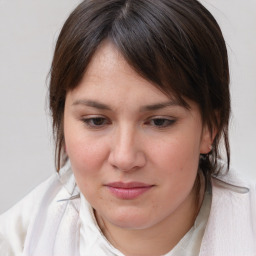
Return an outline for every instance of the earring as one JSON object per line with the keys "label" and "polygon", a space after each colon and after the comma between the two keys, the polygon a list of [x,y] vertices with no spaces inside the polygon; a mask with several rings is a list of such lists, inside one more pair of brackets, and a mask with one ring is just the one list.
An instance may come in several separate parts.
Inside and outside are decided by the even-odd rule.
{"label": "earring", "polygon": [[211,150],[209,151],[212,151],[213,147],[211,144],[207,147]]}

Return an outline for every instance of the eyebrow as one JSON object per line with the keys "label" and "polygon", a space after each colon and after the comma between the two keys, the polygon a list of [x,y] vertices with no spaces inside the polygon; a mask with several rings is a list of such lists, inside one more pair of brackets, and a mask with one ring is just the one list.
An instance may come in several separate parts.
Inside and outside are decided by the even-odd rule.
{"label": "eyebrow", "polygon": [[[184,107],[181,103],[175,100],[170,100],[170,101],[148,105],[142,106],[139,111],[141,112],[154,111],[162,109],[167,107],[174,106],[179,106]],[[98,109],[103,110],[112,110],[111,107],[105,104],[101,103],[97,101],[91,100],[81,99],[83,100],[77,100],[71,104],[74,106],[77,105],[82,105],[87,106]]]}
{"label": "eyebrow", "polygon": [[111,109],[108,105],[92,100],[79,100],[75,101],[72,105],[83,105],[99,109],[104,110],[111,110]]}
{"label": "eyebrow", "polygon": [[141,108],[141,112],[148,111],[153,111],[161,109],[172,106],[177,106],[184,107],[181,103],[175,100],[169,100],[171,101],[160,103],[158,103],[150,105],[142,106]]}

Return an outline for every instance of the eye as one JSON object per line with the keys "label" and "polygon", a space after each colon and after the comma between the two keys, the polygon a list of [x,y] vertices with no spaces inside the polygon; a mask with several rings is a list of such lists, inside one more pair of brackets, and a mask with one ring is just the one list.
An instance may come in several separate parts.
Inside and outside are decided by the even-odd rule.
{"label": "eye", "polygon": [[147,121],[146,124],[148,124],[155,127],[159,128],[163,128],[168,127],[175,123],[175,120],[171,119],[164,118],[158,117],[160,118],[153,118]]}
{"label": "eye", "polygon": [[92,128],[100,128],[110,123],[107,118],[101,117],[92,117],[88,118],[85,118],[81,120],[89,127]]}

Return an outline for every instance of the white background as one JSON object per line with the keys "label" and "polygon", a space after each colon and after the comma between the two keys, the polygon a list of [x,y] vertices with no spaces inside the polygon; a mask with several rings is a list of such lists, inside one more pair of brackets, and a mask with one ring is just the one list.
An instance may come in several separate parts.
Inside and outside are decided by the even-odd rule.
{"label": "white background", "polygon": [[[47,102],[47,78],[56,39],[63,23],[70,12],[80,1],[76,0],[0,0],[0,178],[0,213],[7,209],[21,198],[44,179],[54,172],[53,141],[51,133],[51,126]],[[231,124],[231,157],[232,166],[250,178],[256,181],[256,53],[256,0],[202,0],[206,7],[212,12],[222,28],[228,47],[231,71],[231,90],[233,110]]]}

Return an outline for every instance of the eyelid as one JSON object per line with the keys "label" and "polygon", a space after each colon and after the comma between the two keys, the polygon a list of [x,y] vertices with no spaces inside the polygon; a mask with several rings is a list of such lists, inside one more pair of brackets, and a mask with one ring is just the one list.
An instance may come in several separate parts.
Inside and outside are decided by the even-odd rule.
{"label": "eyelid", "polygon": [[150,126],[150,122],[156,120],[163,120],[168,123],[166,125],[166,123],[162,125],[151,125],[159,129],[164,128],[166,128],[172,126],[177,120],[178,119],[173,117],[167,116],[153,116],[149,118],[148,118],[145,123],[145,124],[149,124]]}
{"label": "eyelid", "polygon": [[158,115],[154,115],[156,116],[151,116],[147,118],[147,120],[162,119],[164,119],[172,121],[176,120],[178,118],[176,118],[172,116]]}
{"label": "eyelid", "polygon": [[[81,120],[88,128],[95,129],[99,129],[106,126],[107,125],[111,123],[109,119],[104,116],[100,115],[91,115],[83,117],[82,116]],[[97,125],[95,124],[89,123],[96,119],[100,119],[104,120],[104,123],[102,124]]]}

